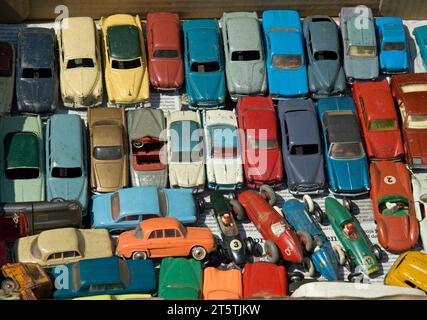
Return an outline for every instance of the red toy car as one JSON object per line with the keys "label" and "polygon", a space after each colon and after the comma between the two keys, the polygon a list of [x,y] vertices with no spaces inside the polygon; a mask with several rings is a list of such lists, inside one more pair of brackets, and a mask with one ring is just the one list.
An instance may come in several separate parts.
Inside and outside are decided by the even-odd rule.
{"label": "red toy car", "polygon": [[396,99],[399,109],[402,122],[402,129],[406,161],[411,167],[424,169],[427,168],[427,110],[426,106],[427,90],[427,73],[419,73],[415,74],[403,74],[392,76],[391,85],[393,95]]}
{"label": "red toy car", "polygon": [[245,177],[248,187],[258,187],[263,184],[267,184],[275,187],[282,185],[283,175],[283,167],[282,156],[279,142],[277,120],[276,112],[271,97],[243,97],[238,100],[237,108],[239,128],[243,131],[241,135],[241,141],[243,156]]}
{"label": "red toy car", "polygon": [[404,152],[398,120],[392,95],[388,82],[386,80],[379,82],[356,82],[353,87],[353,96],[356,103],[362,130],[365,141],[367,155],[370,159],[389,160],[399,160],[403,157]]}
{"label": "red toy car", "polygon": [[288,294],[287,287],[286,271],[284,266],[277,266],[276,264],[265,262],[258,262],[254,263],[249,263],[244,266],[243,287],[243,298],[279,298],[284,297]]}
{"label": "red toy car", "polygon": [[400,253],[409,250],[416,245],[419,235],[419,231],[418,222],[416,216],[411,188],[411,184],[409,172],[403,163],[390,161],[380,161],[378,162],[372,162],[370,166],[371,188],[371,197],[374,215],[378,230],[378,239],[381,245],[387,250],[394,253]]}
{"label": "red toy car", "polygon": [[148,13],[147,18],[146,31],[147,37],[148,59],[149,76],[151,84],[155,89],[162,90],[174,90],[179,89],[182,85],[184,80],[184,76],[180,35],[180,26],[179,15],[172,13],[159,12],[157,13]]}

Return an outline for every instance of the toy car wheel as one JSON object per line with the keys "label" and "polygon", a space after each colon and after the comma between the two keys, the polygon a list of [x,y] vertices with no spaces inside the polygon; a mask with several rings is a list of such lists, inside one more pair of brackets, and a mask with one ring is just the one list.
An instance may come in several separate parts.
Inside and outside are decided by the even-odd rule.
{"label": "toy car wheel", "polygon": [[270,258],[270,262],[275,263],[277,263],[280,257],[280,254],[278,249],[274,242],[270,240],[266,240],[268,241],[265,241],[264,248],[266,255]]}
{"label": "toy car wheel", "polygon": [[313,263],[309,257],[304,257],[303,262],[304,269],[307,275],[307,276],[312,277],[315,275],[315,268]]}
{"label": "toy car wheel", "polygon": [[191,249],[191,255],[194,259],[199,261],[203,260],[206,256],[206,251],[203,247],[199,246],[196,246]]}
{"label": "toy car wheel", "polygon": [[333,248],[334,252],[337,254],[339,262],[340,265],[342,266],[346,264],[346,257],[345,253],[343,249],[340,245],[335,245]]}
{"label": "toy car wheel", "polygon": [[296,271],[288,273],[288,277],[291,282],[299,282],[304,280],[304,274],[298,271]]}
{"label": "toy car wheel", "polygon": [[314,243],[313,239],[310,234],[309,234],[305,231],[298,231],[297,233],[300,237],[302,240],[305,246],[305,250],[308,252],[310,252],[314,249],[313,247]]}
{"label": "toy car wheel", "polygon": [[244,219],[245,217],[245,213],[244,209],[240,203],[235,199],[231,199],[230,202],[230,206],[231,204],[234,213],[237,219],[238,220],[240,221]]}
{"label": "toy car wheel", "polygon": [[359,273],[350,273],[347,278],[349,282],[351,282],[356,283],[354,282],[361,283],[363,280],[363,274],[358,272]]}
{"label": "toy car wheel", "polygon": [[199,213],[203,213],[204,212],[206,208],[206,204],[204,199],[200,197],[199,196],[196,200],[197,209]]}
{"label": "toy car wheel", "polygon": [[345,261],[344,265],[348,271],[352,272],[354,270],[355,266],[354,262],[353,261],[349,255],[347,254],[345,254]]}
{"label": "toy car wheel", "polygon": [[1,284],[1,289],[7,294],[11,293],[12,292],[17,291],[19,288],[19,286],[17,282],[9,278],[5,279],[4,279]]}
{"label": "toy car wheel", "polygon": [[320,207],[321,206],[315,205],[314,212],[313,211],[314,217],[319,224],[323,226],[327,226],[329,223],[327,215],[326,215]]}
{"label": "toy car wheel", "polygon": [[381,262],[383,258],[383,251],[379,245],[375,244],[372,246],[372,250],[375,256],[379,263],[380,262]]}
{"label": "toy car wheel", "polygon": [[275,204],[276,200],[276,195],[272,187],[268,185],[261,185],[259,191],[259,192],[264,199],[272,206]]}
{"label": "toy car wheel", "polygon": [[252,237],[248,237],[244,240],[247,252],[251,255],[254,255],[255,253],[255,243]]}
{"label": "toy car wheel", "polygon": [[352,215],[353,211],[353,203],[350,199],[346,198],[344,198],[342,202],[344,208],[346,208]]}
{"label": "toy car wheel", "polygon": [[312,199],[309,195],[304,195],[303,198],[303,200],[309,213],[314,213],[314,209],[315,209],[314,205],[314,201]]}
{"label": "toy car wheel", "polygon": [[132,259],[135,260],[143,260],[147,259],[147,253],[143,251],[139,252],[134,252],[132,255]]}

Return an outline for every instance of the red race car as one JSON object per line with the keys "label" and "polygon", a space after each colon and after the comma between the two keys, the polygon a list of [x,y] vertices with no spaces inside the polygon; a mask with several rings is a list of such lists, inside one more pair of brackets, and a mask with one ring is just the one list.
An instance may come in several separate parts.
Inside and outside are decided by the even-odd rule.
{"label": "red race car", "polygon": [[398,104],[402,125],[403,140],[407,164],[414,168],[418,168],[423,169],[427,168],[427,109],[425,103],[427,96],[427,73],[418,73],[416,74],[402,74],[393,76],[391,82],[392,93]]}
{"label": "red race car", "polygon": [[372,162],[370,166],[371,188],[371,197],[374,215],[378,230],[378,239],[381,245],[387,250],[393,253],[400,253],[409,250],[416,245],[419,235],[419,231],[418,222],[416,216],[411,188],[411,184],[409,172],[403,163],[390,161],[380,161],[378,162]]}
{"label": "red race car", "polygon": [[167,13],[159,12],[157,13],[149,13],[147,16],[147,25],[146,25],[148,56],[148,61],[149,75],[151,84],[155,89],[162,90],[174,90],[178,89],[182,86],[184,78],[181,43],[180,40],[180,26],[179,15],[172,13]]}
{"label": "red race car", "polygon": [[288,293],[287,286],[286,271],[284,266],[277,266],[276,264],[265,262],[258,262],[254,263],[249,263],[244,266],[243,287],[243,298],[278,298],[285,297]]}
{"label": "red race car", "polygon": [[265,184],[275,187],[283,184],[283,167],[282,156],[279,142],[277,120],[276,112],[271,97],[256,97],[244,97],[240,98],[237,105],[238,120],[239,128],[242,130],[241,141],[243,156],[245,177],[248,187],[258,187]]}
{"label": "red race car", "polygon": [[365,142],[367,154],[370,159],[387,160],[400,160],[404,154],[404,150],[396,111],[390,88],[387,80],[379,82],[356,82],[353,87],[353,96],[357,106],[358,113]]}

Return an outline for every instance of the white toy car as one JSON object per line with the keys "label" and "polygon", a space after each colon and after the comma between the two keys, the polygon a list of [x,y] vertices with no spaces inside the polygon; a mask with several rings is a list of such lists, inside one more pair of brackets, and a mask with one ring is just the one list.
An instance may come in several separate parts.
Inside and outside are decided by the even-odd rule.
{"label": "white toy car", "polygon": [[203,123],[205,139],[206,161],[206,169],[208,188],[218,190],[234,190],[243,187],[243,181],[242,158],[238,132],[237,118],[233,111],[217,110],[206,110],[203,115]]}
{"label": "white toy car", "polygon": [[167,119],[168,141],[168,151],[169,179],[171,188],[181,187],[186,188],[192,188],[196,193],[203,191],[205,182],[204,157],[204,150],[203,131],[201,127],[200,113],[193,111],[176,111],[168,114]]}
{"label": "white toy car", "polygon": [[419,222],[420,232],[421,237],[423,245],[424,251],[427,251],[427,173],[416,173],[412,172],[411,179],[412,183],[413,193],[415,208],[416,216]]}

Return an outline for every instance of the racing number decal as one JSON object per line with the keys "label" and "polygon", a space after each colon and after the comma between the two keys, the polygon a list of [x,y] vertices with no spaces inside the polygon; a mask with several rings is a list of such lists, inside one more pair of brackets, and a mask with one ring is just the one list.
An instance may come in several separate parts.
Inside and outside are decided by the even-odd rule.
{"label": "racing number decal", "polygon": [[392,185],[390,184],[395,184],[396,182],[396,178],[393,176],[387,176],[384,178],[384,182],[387,184]]}
{"label": "racing number decal", "polygon": [[236,251],[241,249],[242,248],[242,244],[240,240],[235,239],[230,242],[230,246],[232,250],[236,250]]}

